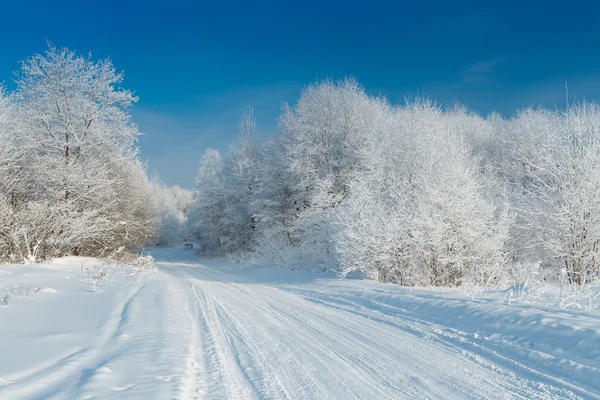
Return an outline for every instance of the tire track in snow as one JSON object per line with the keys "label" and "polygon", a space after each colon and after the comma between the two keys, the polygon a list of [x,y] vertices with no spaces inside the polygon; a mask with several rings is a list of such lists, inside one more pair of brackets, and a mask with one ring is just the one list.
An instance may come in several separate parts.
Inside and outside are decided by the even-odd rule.
{"label": "tire track in snow", "polygon": [[[293,361],[288,347],[272,338],[267,328],[272,326],[267,323],[261,323],[261,318],[253,319],[244,318],[244,313],[240,314],[230,306],[231,300],[227,293],[232,289],[226,286],[225,291],[211,285],[210,289],[203,288],[211,293],[211,297],[221,299],[216,301],[217,308],[221,323],[227,328],[228,335],[237,353],[242,359],[239,365],[251,363],[247,368],[252,379],[252,384],[262,398],[293,398],[294,391],[306,386],[308,382],[300,382],[307,371],[302,368],[298,368],[291,374],[282,374],[281,367]],[[309,399],[311,393],[302,389],[296,396]],[[278,368],[272,366],[277,359]],[[244,306],[250,306],[249,302],[244,302]],[[225,301],[221,300],[225,294]]]}
{"label": "tire track in snow", "polygon": [[[307,361],[311,359],[319,364],[317,371],[327,371],[330,375],[335,377],[340,371],[336,371],[330,366],[335,366],[339,368],[343,365],[346,369],[344,375],[345,381],[352,381],[352,384],[369,388],[373,394],[377,394],[381,398],[389,398],[389,394],[381,386],[381,376],[366,370],[361,371],[357,366],[355,355],[350,355],[332,346],[323,346],[320,342],[324,340],[330,342],[332,337],[316,337],[322,329],[314,326],[314,323],[306,319],[299,319],[275,309],[272,301],[266,302],[252,291],[245,290],[243,286],[229,283],[223,293],[230,293],[225,302],[230,306],[240,299],[244,299],[242,306],[253,309],[252,318],[267,316],[267,320],[261,319],[261,323],[256,325],[270,327],[272,332],[285,332],[288,341],[294,344],[290,347],[303,348],[308,354]],[[280,373],[287,372],[293,379],[296,375],[307,376],[307,371],[303,370],[302,364],[295,362],[301,355],[296,353],[286,361],[293,363],[291,367],[280,361]],[[306,382],[304,387],[310,386],[314,392],[321,389],[314,381],[318,382],[323,386],[331,383],[319,382],[319,374],[312,374],[313,381]],[[337,392],[330,392],[327,396],[308,393],[297,394],[296,398],[321,398],[334,396]],[[339,397],[339,390],[345,391],[347,396],[353,397],[353,393],[340,386],[337,393]],[[366,379],[365,372],[368,376],[375,377],[375,379]],[[259,336],[262,341],[267,341],[264,336]],[[370,358],[370,354],[362,354],[366,358]],[[271,358],[276,358],[278,354],[274,353]],[[246,324],[251,325],[253,321],[249,320]],[[263,346],[269,350],[272,346]],[[333,340],[334,344],[342,341]],[[256,330],[250,334],[256,335]]]}
{"label": "tire track in snow", "polygon": [[209,356],[203,357],[208,361],[206,366],[207,378],[211,378],[207,384],[207,391],[210,398],[252,399],[259,398],[249,383],[248,378],[236,359],[236,355],[223,325],[219,321],[216,305],[213,299],[205,295],[194,287],[192,287],[192,294],[197,300],[199,315],[205,338],[203,351],[209,352]]}
{"label": "tire track in snow", "polygon": [[213,371],[213,378],[222,376],[229,391],[214,385],[207,387],[207,397],[214,398],[391,398],[563,398],[569,392],[517,377],[510,371],[463,348],[440,337],[433,327],[419,327],[416,322],[403,321],[397,316],[366,314],[313,299],[264,284],[249,281],[206,267],[198,266],[181,268],[170,267],[170,273],[188,281],[197,299],[201,321],[210,337],[206,352],[213,353],[207,369]]}
{"label": "tire track in snow", "polygon": [[[371,340],[367,334],[360,333],[364,328],[363,321],[356,323],[348,318],[340,322],[329,308],[313,310],[311,303],[302,303],[292,295],[292,306],[285,306],[282,300],[282,293],[276,293],[277,302],[266,300],[281,309],[268,314],[282,315],[282,320],[288,322],[296,320],[300,329],[308,329],[314,333],[313,342],[325,344],[333,356],[330,361],[333,366],[343,363],[347,368],[343,376],[350,376],[353,383],[362,382],[353,389],[358,392],[366,386],[374,393],[383,398],[397,398],[399,392],[411,397],[422,395],[441,397],[450,394],[455,396],[464,393],[465,389],[454,386],[452,393],[441,393],[435,388],[443,383],[448,385],[447,375],[440,371],[422,366],[427,360],[415,357],[397,349],[410,348],[415,349],[415,342],[407,341],[407,337],[397,338],[402,342],[386,347],[376,341]],[[437,382],[437,385],[428,385],[424,382]],[[344,348],[343,344],[357,344]],[[478,393],[465,393],[470,397]],[[296,312],[300,309],[309,315]],[[392,365],[396,368],[385,368]],[[390,331],[383,334],[390,335]]]}

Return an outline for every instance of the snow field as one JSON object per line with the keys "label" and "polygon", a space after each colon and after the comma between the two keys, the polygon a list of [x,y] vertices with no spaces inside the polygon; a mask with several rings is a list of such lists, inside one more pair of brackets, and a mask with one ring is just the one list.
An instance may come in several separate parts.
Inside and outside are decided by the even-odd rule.
{"label": "snow field", "polygon": [[531,399],[600,398],[600,316],[597,310],[581,311],[520,304],[508,304],[496,298],[473,299],[451,291],[412,290],[392,285],[348,279],[342,281],[331,275],[264,268],[240,269],[237,265],[201,259],[181,249],[155,250],[158,272],[149,276],[116,269],[108,271],[108,283],[99,294],[78,279],[81,260],[73,259],[51,264],[0,267],[0,292],[17,284],[50,288],[28,296],[12,297],[7,307],[0,307],[0,398],[17,399],[167,398],[186,399],[358,399],[441,398]]}

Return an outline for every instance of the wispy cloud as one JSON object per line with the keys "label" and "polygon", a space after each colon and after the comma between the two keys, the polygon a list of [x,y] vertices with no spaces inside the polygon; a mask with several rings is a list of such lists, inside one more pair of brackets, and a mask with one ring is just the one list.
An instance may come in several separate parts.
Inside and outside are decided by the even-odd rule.
{"label": "wispy cloud", "polygon": [[490,79],[494,69],[497,65],[504,61],[504,59],[500,57],[497,57],[490,60],[479,61],[473,64],[461,72],[462,82],[465,83],[473,83],[487,81]]}

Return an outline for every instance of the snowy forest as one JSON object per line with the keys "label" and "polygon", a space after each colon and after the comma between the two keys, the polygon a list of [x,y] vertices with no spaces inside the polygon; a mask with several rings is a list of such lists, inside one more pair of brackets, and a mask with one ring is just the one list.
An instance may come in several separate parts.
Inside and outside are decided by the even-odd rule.
{"label": "snowy forest", "polygon": [[600,199],[600,107],[592,103],[567,103],[563,109],[532,108],[519,111],[509,119],[496,113],[483,117],[460,106],[444,107],[424,98],[408,99],[401,105],[390,104],[385,98],[368,94],[354,79],[318,82],[305,88],[296,104],[283,106],[276,137],[261,143],[252,110],[246,110],[239,123],[240,136],[226,155],[208,149],[201,158],[189,221],[192,230],[198,235],[202,253],[294,269],[317,268],[408,286],[502,286],[533,279],[550,280],[583,285],[599,280]]}
{"label": "snowy forest", "polygon": [[46,51],[23,61],[13,89],[0,91],[0,257],[7,262],[33,262],[66,255],[107,257],[138,253],[146,246],[174,246],[188,237],[197,239],[201,255],[294,269],[314,269],[407,286],[502,286],[534,277],[583,285],[598,281],[600,274],[600,107],[593,103],[567,103],[563,109],[529,108],[509,118],[495,113],[484,117],[457,105],[444,107],[426,98],[409,99],[398,105],[366,92],[354,79],[317,82],[305,88],[294,105],[283,104],[276,135],[263,143],[251,107],[244,112],[239,122],[239,137],[225,156],[210,148],[202,155],[193,192],[149,178],[136,143],[140,135],[129,110],[138,100],[134,93],[121,87],[124,77],[109,60],[96,61],[50,45]]}
{"label": "snowy forest", "polygon": [[81,57],[74,52],[49,45],[47,51],[23,61],[16,78],[16,90],[9,92],[0,86],[0,258],[9,262],[33,262],[66,255],[110,257],[138,253],[146,244],[171,245],[174,240],[183,240],[184,211],[191,200],[191,193],[178,187],[168,188],[157,179],[149,180],[136,145],[140,133],[131,119],[130,109],[138,99],[133,93],[120,87],[123,77],[108,60],[94,61],[91,56]]}

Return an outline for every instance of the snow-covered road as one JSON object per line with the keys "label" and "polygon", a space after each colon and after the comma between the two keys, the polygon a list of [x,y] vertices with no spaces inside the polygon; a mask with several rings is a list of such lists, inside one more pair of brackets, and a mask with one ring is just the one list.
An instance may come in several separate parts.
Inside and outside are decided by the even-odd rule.
{"label": "snow-covered road", "polygon": [[[343,281],[314,274],[275,270],[236,271],[218,263],[206,263],[183,251],[165,252],[158,272],[150,276],[130,278],[127,285],[112,284],[113,290],[102,294],[115,300],[97,311],[108,310],[98,323],[90,323],[96,330],[93,336],[55,330],[56,354],[44,350],[41,360],[14,364],[22,367],[12,370],[0,361],[0,399],[70,398],[209,399],[467,399],[600,398],[600,358],[593,343],[586,344],[586,338],[593,341],[600,330],[592,314],[582,316],[586,333],[568,353],[532,327],[530,337],[523,339],[518,332],[505,327],[497,332],[468,328],[478,324],[478,305],[444,298],[443,294],[411,294],[406,289],[359,281]],[[514,314],[534,316],[538,326],[545,317],[562,336],[560,322],[553,321],[551,312],[513,308]],[[485,305],[502,320],[501,305]],[[406,308],[398,299],[402,293],[407,293]],[[8,349],[0,343],[0,352]]]}

